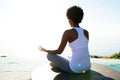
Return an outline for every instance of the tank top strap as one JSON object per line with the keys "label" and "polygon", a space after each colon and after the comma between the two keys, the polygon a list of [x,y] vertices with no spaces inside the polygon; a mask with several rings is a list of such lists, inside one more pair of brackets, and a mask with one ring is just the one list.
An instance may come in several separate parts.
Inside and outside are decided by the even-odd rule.
{"label": "tank top strap", "polygon": [[78,35],[78,39],[79,38],[79,36],[83,35],[81,36],[85,35],[83,33],[84,29],[80,27],[75,27],[73,28],[77,31]]}

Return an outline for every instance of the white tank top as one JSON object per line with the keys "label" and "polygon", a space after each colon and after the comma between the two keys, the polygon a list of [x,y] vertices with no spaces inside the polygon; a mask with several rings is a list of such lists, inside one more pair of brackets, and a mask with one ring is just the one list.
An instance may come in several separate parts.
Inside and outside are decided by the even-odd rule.
{"label": "white tank top", "polygon": [[91,66],[89,53],[88,48],[88,41],[84,34],[84,29],[80,27],[75,27],[73,28],[77,31],[78,35],[78,38],[74,41],[70,43],[69,42],[69,46],[70,46],[72,51],[72,55],[69,65],[73,72],[80,73],[84,71],[85,71],[89,70]]}

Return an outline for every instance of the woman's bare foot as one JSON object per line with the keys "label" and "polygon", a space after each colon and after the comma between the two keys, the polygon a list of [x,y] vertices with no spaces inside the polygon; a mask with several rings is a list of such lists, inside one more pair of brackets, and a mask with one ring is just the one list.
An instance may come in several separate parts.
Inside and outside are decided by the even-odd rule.
{"label": "woman's bare foot", "polygon": [[56,68],[57,68],[57,65],[56,64],[51,62],[50,65],[51,67]]}

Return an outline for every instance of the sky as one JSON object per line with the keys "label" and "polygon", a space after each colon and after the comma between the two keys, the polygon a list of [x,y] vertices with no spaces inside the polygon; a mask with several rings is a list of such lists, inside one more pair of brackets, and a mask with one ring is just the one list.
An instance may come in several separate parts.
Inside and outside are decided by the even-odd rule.
{"label": "sky", "polygon": [[71,6],[76,5],[82,7],[85,13],[84,18],[80,26],[88,30],[90,34],[90,40],[89,45],[91,54],[104,55],[104,54],[109,55],[114,53],[118,51],[120,51],[119,47],[120,47],[118,44],[120,44],[120,22],[119,24],[120,18],[120,8],[119,10],[120,4],[120,0],[51,0],[4,0],[0,0],[0,54],[3,55],[8,55],[25,56],[23,57],[29,56],[31,59],[34,55],[34,57],[38,57],[41,52],[39,52],[38,47],[40,45],[48,49],[56,49],[59,45],[63,33],[66,29],[70,29],[70,26],[66,17],[66,10]]}

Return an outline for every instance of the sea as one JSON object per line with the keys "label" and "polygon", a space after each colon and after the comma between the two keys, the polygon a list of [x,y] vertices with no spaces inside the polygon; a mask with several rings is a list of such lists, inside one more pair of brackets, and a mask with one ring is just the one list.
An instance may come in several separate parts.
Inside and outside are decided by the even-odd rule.
{"label": "sea", "polygon": [[49,63],[45,60],[33,60],[35,59],[31,60],[33,59],[27,59],[19,58],[15,57],[17,58],[13,57],[1,57],[0,60],[0,72],[32,72],[33,71],[38,67],[47,63]]}
{"label": "sea", "polygon": [[[27,59],[17,58],[7,57],[4,57],[0,58],[0,72],[32,72],[37,68],[41,66],[49,63],[50,62],[45,59],[43,60],[44,59],[40,60],[41,59],[37,60],[33,60]],[[91,58],[91,62],[94,63],[98,63],[104,65],[117,71],[120,72],[120,59],[103,59]]]}

